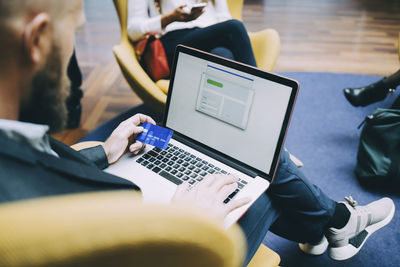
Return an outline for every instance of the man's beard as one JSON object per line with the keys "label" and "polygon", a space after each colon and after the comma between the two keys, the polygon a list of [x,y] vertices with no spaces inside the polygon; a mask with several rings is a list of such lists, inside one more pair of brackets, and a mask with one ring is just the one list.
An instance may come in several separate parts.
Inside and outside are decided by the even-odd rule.
{"label": "man's beard", "polygon": [[66,106],[66,97],[68,96],[67,83],[65,77],[66,75],[63,73],[61,57],[57,46],[53,46],[45,66],[33,77],[31,94],[27,104],[20,108],[19,120],[22,121],[40,124],[47,124],[50,128],[49,132],[52,133],[58,132],[64,129],[66,124],[68,114]]}

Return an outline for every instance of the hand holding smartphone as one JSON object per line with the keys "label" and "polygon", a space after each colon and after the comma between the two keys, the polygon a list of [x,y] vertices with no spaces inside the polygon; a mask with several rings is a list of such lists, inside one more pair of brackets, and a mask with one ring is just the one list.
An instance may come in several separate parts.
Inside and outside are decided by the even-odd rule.
{"label": "hand holding smartphone", "polygon": [[192,14],[196,12],[199,12],[203,10],[207,5],[207,3],[197,3],[193,5],[190,12]]}

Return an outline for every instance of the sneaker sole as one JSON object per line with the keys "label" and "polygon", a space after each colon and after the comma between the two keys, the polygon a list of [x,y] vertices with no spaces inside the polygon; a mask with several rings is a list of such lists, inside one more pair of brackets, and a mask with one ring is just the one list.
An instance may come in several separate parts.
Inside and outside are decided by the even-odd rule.
{"label": "sneaker sole", "polygon": [[312,245],[307,243],[298,243],[300,250],[307,254],[316,256],[321,255],[327,250],[329,244],[325,236],[324,236],[322,241],[321,243],[316,245]]}
{"label": "sneaker sole", "polygon": [[387,217],[379,223],[374,224],[367,227],[356,236],[350,239],[348,245],[341,247],[328,247],[328,255],[331,259],[336,260],[345,260],[350,258],[357,254],[364,244],[369,237],[376,231],[387,225],[392,219],[394,215],[395,209],[394,203],[392,202],[393,206],[391,211]]}

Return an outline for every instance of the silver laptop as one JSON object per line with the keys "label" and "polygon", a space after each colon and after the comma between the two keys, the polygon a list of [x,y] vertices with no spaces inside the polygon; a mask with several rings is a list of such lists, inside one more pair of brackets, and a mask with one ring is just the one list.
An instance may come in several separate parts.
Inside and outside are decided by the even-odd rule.
{"label": "silver laptop", "polygon": [[230,213],[224,221],[226,228],[235,223],[267,188],[272,182],[277,169],[280,155],[298,91],[298,82],[239,63],[184,46],[177,46],[167,100],[163,126],[175,131],[168,146],[165,150],[147,145],[146,149],[137,156],[126,155],[116,164],[109,167],[106,171],[123,177],[133,182],[141,188],[146,202],[169,203],[178,185],[185,181],[194,186],[208,175],[218,173],[234,174],[239,177],[238,189],[225,200],[226,204],[232,199],[248,196],[253,200],[245,206]]}

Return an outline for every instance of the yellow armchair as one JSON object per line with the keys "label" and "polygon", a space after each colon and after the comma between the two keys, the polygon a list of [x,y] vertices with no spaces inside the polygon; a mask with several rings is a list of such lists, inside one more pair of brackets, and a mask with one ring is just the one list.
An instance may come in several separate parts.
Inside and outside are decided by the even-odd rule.
{"label": "yellow armchair", "polygon": [[[121,28],[121,43],[113,47],[113,51],[118,63],[125,78],[131,87],[143,101],[146,104],[159,113],[163,113],[165,106],[169,83],[169,80],[160,80],[155,83],[142,68],[137,59],[132,45],[127,34],[127,0],[113,0],[118,14]],[[256,61],[258,67],[268,71],[272,71],[275,65],[279,53],[280,41],[278,33],[272,29],[267,29],[254,33],[249,33],[250,38]],[[228,5],[233,18],[242,20],[242,12],[243,0],[228,0]]]}
{"label": "yellow armchair", "polygon": [[143,204],[138,193],[130,191],[111,191],[105,192],[77,194],[22,201],[0,205],[0,266],[5,267],[23,266],[27,267],[62,266],[94,266],[98,267],[115,266],[159,266],[228,267],[241,266],[245,255],[245,239],[239,227],[235,225],[226,231],[221,227],[221,223],[211,220],[205,216],[181,207],[149,204]]}
{"label": "yellow armchair", "polygon": [[[244,236],[240,228],[236,224],[227,230],[223,229],[222,224],[196,212],[178,206],[147,204],[142,203],[140,194],[130,191],[112,191],[105,192],[74,194],[8,203],[0,205],[0,267],[26,267],[89,266],[103,267],[122,266],[178,267],[182,266],[201,267],[231,267],[242,266],[246,249]],[[280,257],[262,245],[248,266],[255,267],[278,266]]]}

